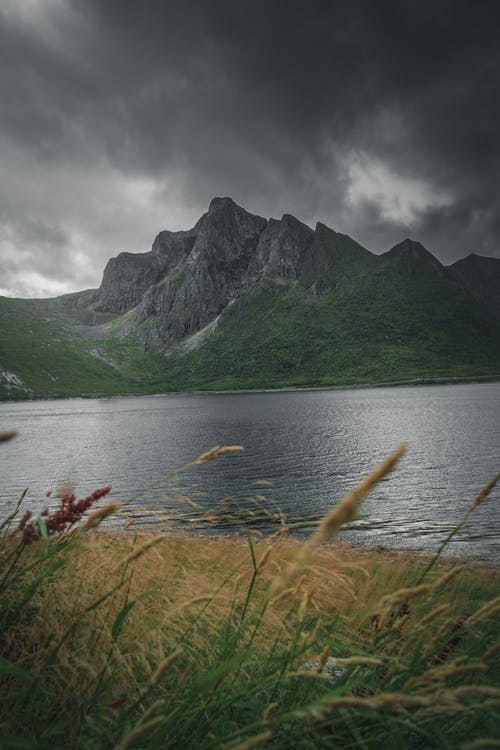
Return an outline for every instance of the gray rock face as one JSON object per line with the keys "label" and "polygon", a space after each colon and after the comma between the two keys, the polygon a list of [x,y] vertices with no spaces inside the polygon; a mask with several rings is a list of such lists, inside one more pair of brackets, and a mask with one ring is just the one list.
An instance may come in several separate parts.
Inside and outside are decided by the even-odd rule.
{"label": "gray rock face", "polygon": [[96,310],[102,312],[123,313],[138,305],[146,291],[152,286],[164,279],[191,251],[197,236],[197,224],[193,229],[186,231],[171,232],[166,230],[159,233],[154,241],[150,252],[142,253],[134,253],[124,252],[109,261],[104,271],[103,278],[94,306]]}
{"label": "gray rock face", "polygon": [[453,279],[463,288],[467,289],[475,299],[497,317],[500,318],[500,259],[481,256],[472,253],[468,256],[456,262],[450,266],[448,270]]}
{"label": "gray rock face", "polygon": [[97,311],[104,312],[122,313],[136,306],[141,299],[144,293],[151,285],[156,283],[164,276],[166,265],[161,257],[150,252],[146,253],[136,253],[122,252],[115,258],[110,259],[104,270],[103,279],[94,306]]}
{"label": "gray rock face", "polygon": [[89,310],[96,316],[117,315],[134,310],[123,322],[123,332],[141,329],[141,339],[146,347],[163,349],[202,330],[219,316],[233,300],[262,288],[262,281],[280,289],[292,282],[299,282],[307,291],[311,300],[317,295],[334,290],[351,278],[380,271],[422,278],[453,278],[499,315],[500,261],[472,256],[447,269],[418,242],[406,239],[381,256],[375,256],[349,237],[318,223],[314,230],[287,213],[279,220],[252,215],[229,198],[213,198],[208,210],[190,231],[162,231],[156,236],[150,253],[121,253],[107,264],[100,288],[69,299],[63,304]]}
{"label": "gray rock face", "polygon": [[300,279],[304,267],[311,253],[315,233],[307,226],[299,221],[291,215],[285,214],[280,221],[272,219],[260,236],[249,271],[252,278],[257,278],[263,275],[270,278],[283,279]]}
{"label": "gray rock face", "polygon": [[186,264],[208,307],[219,307],[217,299],[223,297],[228,300],[244,286],[247,278],[249,265],[260,237],[268,222],[260,217],[254,216],[238,206],[230,198],[215,198],[210,205],[208,213],[203,218],[192,250],[186,260]]}
{"label": "gray rock face", "polygon": [[192,231],[189,239],[194,241],[188,254],[181,258],[161,282],[150,288],[138,308],[138,314],[142,319],[151,318],[152,322],[146,340],[146,346],[161,347],[199,330],[217,315],[236,296],[249,286],[248,268],[260,236],[267,224],[267,220],[249,213],[237,205],[229,198],[216,198],[211,201],[208,213],[203,216]]}
{"label": "gray rock face", "polygon": [[[102,283],[93,300],[93,309],[98,312],[118,315],[134,309],[134,317],[123,323],[129,329],[147,321],[142,338],[147,347],[162,348],[200,330],[221,313],[232,300],[248,292],[262,279],[269,279],[280,284],[299,281],[314,295],[329,291],[337,285],[342,268],[361,253],[364,259],[374,256],[345,235],[338,234],[319,224],[315,231],[287,213],[279,220],[268,220],[249,213],[229,198],[213,198],[208,210],[191,230],[178,232],[162,231],[156,237],[150,252],[137,254],[123,253],[109,261],[104,272]],[[331,269],[336,269],[334,280]]]}
{"label": "gray rock face", "polygon": [[196,239],[197,231],[197,224],[192,230],[186,231],[171,232],[166,230],[160,232],[156,237],[152,246],[152,254],[168,261],[168,270],[174,267],[180,260],[188,255],[192,248]]}

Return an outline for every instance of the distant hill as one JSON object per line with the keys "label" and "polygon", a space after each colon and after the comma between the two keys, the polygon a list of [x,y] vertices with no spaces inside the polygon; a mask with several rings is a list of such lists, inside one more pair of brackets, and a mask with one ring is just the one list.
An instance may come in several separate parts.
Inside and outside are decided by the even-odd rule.
{"label": "distant hill", "polygon": [[279,220],[251,215],[229,198],[214,198],[204,216],[188,231],[158,233],[149,253],[121,253],[107,263],[100,288],[40,301],[0,298],[0,398],[16,398],[161,392],[177,390],[317,386],[446,380],[493,379],[500,377],[500,260],[472,255],[446,268],[419,243],[408,238],[380,256],[374,254],[349,237],[318,223],[314,230],[287,213]]}
{"label": "distant hill", "polygon": [[457,281],[460,286],[469,291],[477,303],[489,310],[498,318],[500,318],[500,262],[497,258],[483,257],[472,253],[465,258],[456,262],[449,267],[450,275]]}

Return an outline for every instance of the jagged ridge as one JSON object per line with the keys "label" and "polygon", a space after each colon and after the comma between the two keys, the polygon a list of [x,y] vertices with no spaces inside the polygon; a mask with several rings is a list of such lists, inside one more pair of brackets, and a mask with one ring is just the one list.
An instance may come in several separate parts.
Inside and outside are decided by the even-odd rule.
{"label": "jagged ridge", "polygon": [[[102,284],[96,294],[93,307],[98,312],[118,315],[134,309],[133,325],[147,348],[164,348],[201,330],[222,313],[231,301],[245,294],[263,278],[280,284],[298,281],[313,294],[323,294],[334,290],[349,276],[391,270],[404,275],[416,277],[431,273],[452,278],[476,297],[482,297],[481,303],[497,316],[500,311],[498,300],[500,260],[484,258],[485,264],[476,264],[473,275],[459,263],[448,270],[421,244],[407,238],[380,256],[376,256],[346,235],[340,234],[318,222],[314,230],[287,213],[279,220],[252,215],[228,197],[212,199],[208,210],[191,230],[172,232],[164,230],[156,236],[150,253],[123,253],[109,261],[104,272]],[[131,321],[128,317],[125,330],[130,331]]]}
{"label": "jagged ridge", "polygon": [[471,256],[447,268],[419,243],[407,238],[382,255],[373,254],[350,237],[318,223],[314,230],[287,213],[279,220],[252,215],[229,198],[213,198],[208,210],[189,231],[159,232],[149,253],[121,253],[107,264],[100,288],[44,301],[3,301],[3,327],[0,331],[1,368],[9,373],[9,396],[17,389],[13,375],[33,394],[73,395],[84,392],[137,392],[202,388],[226,388],[373,382],[442,377],[493,377],[500,373],[500,260]]}

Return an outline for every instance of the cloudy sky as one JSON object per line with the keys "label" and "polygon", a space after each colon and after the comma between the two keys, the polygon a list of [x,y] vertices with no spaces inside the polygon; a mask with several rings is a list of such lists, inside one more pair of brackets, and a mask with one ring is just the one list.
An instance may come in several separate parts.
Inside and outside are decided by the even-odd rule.
{"label": "cloudy sky", "polygon": [[121,250],[147,251],[159,229],[188,229],[205,210],[214,195],[229,195],[249,210],[267,217],[289,212],[312,225],[318,220],[351,235],[374,252],[384,251],[407,235],[420,240],[446,264],[472,251],[500,258],[500,6],[497,0],[324,0],[42,0],[0,0],[0,295],[47,296],[98,285],[106,260]]}

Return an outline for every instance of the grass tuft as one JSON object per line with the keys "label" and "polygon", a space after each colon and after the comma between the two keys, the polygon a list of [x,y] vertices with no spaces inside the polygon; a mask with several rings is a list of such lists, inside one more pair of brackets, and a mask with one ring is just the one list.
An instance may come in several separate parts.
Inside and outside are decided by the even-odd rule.
{"label": "grass tuft", "polygon": [[[96,530],[102,520],[119,507],[113,502],[84,516],[107,488],[79,502],[68,490],[61,500],[62,505],[39,525],[31,517],[19,526],[12,514],[0,531],[0,744],[1,748],[110,750],[188,748],[242,750],[259,747],[301,750],[321,748],[371,749],[499,747],[500,740],[500,677],[499,658],[500,600],[498,570],[477,564],[460,566],[441,557],[445,544],[430,561],[417,555],[355,549],[329,539],[354,513],[370,488],[393,470],[404,452],[404,446],[393,453],[320,521],[316,533],[305,543],[287,537],[285,519],[276,513],[279,532],[260,540],[235,536],[215,537]],[[202,463],[228,451],[217,447],[200,457]],[[479,496],[483,502],[493,489],[492,483]]]}

